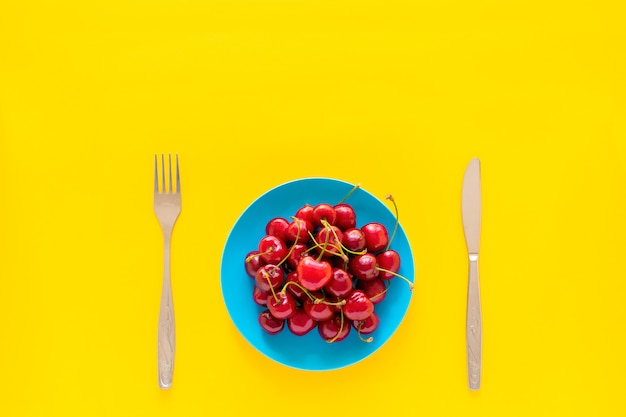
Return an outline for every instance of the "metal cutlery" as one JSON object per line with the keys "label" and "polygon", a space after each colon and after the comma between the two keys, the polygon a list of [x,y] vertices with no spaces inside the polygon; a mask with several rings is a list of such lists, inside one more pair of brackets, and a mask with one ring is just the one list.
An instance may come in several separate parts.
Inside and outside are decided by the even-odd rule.
{"label": "metal cutlery", "polygon": [[469,270],[467,304],[466,321],[466,340],[469,389],[476,390],[480,388],[482,355],[482,326],[478,269],[481,220],[481,191],[480,160],[474,157],[469,163],[465,171],[462,189],[462,219],[469,260]]}
{"label": "metal cutlery", "polygon": [[181,211],[181,194],[178,155],[176,155],[175,178],[175,189],[172,179],[172,172],[173,168],[171,155],[168,155],[168,162],[167,169],[169,181],[166,181],[166,167],[164,154],[160,157],[161,177],[161,188],[159,188],[159,163],[157,155],[155,155],[154,180],[154,211],[159,222],[163,234],[164,254],[163,280],[158,325],[158,340],[157,347],[158,369],[158,380],[160,388],[166,389],[171,387],[173,374],[175,347],[175,327],[172,292],[170,274],[170,243],[174,225]]}

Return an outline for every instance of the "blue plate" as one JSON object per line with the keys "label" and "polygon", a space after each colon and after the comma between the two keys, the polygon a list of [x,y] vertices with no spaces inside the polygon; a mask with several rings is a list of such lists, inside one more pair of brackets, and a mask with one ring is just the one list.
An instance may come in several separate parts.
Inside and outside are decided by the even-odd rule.
{"label": "blue plate", "polygon": [[[386,298],[374,307],[380,318],[380,325],[371,335],[375,338],[370,344],[360,340],[353,328],[348,337],[341,342],[329,343],[322,339],[316,328],[304,336],[297,336],[291,333],[286,325],[283,331],[276,335],[269,335],[258,324],[258,315],[264,309],[253,302],[252,295],[254,281],[244,271],[244,259],[249,251],[257,249],[259,240],[264,236],[266,223],[272,218],[279,216],[289,219],[304,204],[316,205],[323,202],[334,205],[346,196],[353,188],[353,184],[330,178],[306,178],[285,183],[268,191],[255,200],[241,215],[230,232],[224,248],[221,267],[221,288],[226,307],[235,326],[247,341],[265,356],[283,365],[301,370],[324,371],[342,368],[363,360],[379,349],[394,333],[406,314],[412,295],[407,283],[397,278],[392,280]],[[362,188],[358,188],[345,202],[353,206],[357,216],[357,228],[374,220],[386,226],[391,234],[395,223],[395,216],[391,209],[380,200]],[[400,253],[401,261],[400,274],[412,281],[414,276],[414,266],[412,252],[405,233],[400,224],[390,247]]]}

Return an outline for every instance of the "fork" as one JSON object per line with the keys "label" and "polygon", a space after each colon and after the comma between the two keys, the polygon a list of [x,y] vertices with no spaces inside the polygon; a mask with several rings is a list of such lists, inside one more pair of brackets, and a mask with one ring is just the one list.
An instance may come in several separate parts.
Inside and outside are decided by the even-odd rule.
{"label": "fork", "polygon": [[175,347],[175,326],[172,293],[170,275],[170,245],[173,228],[181,210],[181,193],[178,155],[176,155],[176,186],[174,190],[172,179],[172,157],[168,154],[168,174],[169,182],[166,184],[166,168],[164,155],[161,154],[161,190],[159,190],[158,159],[155,154],[154,185],[154,210],[163,234],[164,250],[164,261],[162,290],[158,326],[158,345],[157,349],[158,363],[158,373],[159,385],[161,389],[171,388],[173,372]]}

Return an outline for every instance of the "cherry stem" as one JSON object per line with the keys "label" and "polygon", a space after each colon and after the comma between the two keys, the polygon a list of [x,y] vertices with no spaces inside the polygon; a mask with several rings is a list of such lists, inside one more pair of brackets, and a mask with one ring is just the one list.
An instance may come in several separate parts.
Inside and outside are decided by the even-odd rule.
{"label": "cherry stem", "polygon": [[325,300],[327,299],[320,298],[316,298],[313,300],[315,304],[324,304],[332,306],[342,306],[346,304],[346,300],[341,300],[337,302],[332,302]]}
{"label": "cherry stem", "polygon": [[[343,252],[343,246],[335,230],[330,224],[327,220],[324,219],[321,221],[324,226],[326,230],[330,230],[335,238],[336,242],[340,244],[339,245],[338,249],[335,245],[330,245],[333,247],[337,248],[339,251],[339,255],[343,258],[345,258],[345,254]],[[328,231],[326,234],[326,241],[328,241],[329,237]],[[327,244],[329,243],[325,243],[325,247]]]}
{"label": "cherry stem", "polygon": [[369,298],[372,300],[376,299],[376,297],[379,297],[386,293],[388,291],[391,284],[391,281],[389,280],[383,280],[383,283],[384,281],[386,287],[384,290],[377,294]]}
{"label": "cherry stem", "polygon": [[360,251],[353,251],[347,248],[342,244],[341,247],[342,247],[344,251],[348,252],[349,254],[356,255],[363,255],[367,253],[367,249],[364,249]]}
{"label": "cherry stem", "polygon": [[[314,244],[303,253],[307,253],[317,248],[320,248],[324,252],[330,253],[331,255],[342,256],[343,254],[324,248],[324,245],[317,243],[313,237]],[[340,249],[338,247],[332,244],[328,244],[327,247]]]}
{"label": "cherry stem", "polygon": [[337,203],[338,204],[340,204],[347,200],[356,189],[360,188],[360,184],[358,182],[357,184],[353,186],[353,187],[344,198]]}
{"label": "cherry stem", "polygon": [[346,300],[341,300],[338,302],[330,302],[323,298],[318,298],[314,296],[311,292],[298,283],[294,281],[287,281],[283,287],[281,292],[285,292],[289,285],[293,285],[297,287],[303,291],[308,298],[316,304],[321,304],[321,303],[334,306],[341,306],[346,304]]}
{"label": "cherry stem", "polygon": [[414,287],[414,284],[409,280],[405,277],[397,273],[390,270],[385,269],[380,267],[376,267],[377,270],[380,271],[392,274],[393,275],[396,277],[403,279],[409,285],[409,289],[412,291]]}
{"label": "cherry stem", "polygon": [[[362,255],[366,253],[367,253],[367,249],[364,249],[360,251],[354,251],[350,250],[343,245],[336,232],[328,222],[325,219],[321,221],[323,225],[332,232],[336,240],[339,244],[339,245],[338,249],[335,245],[330,245],[331,247],[335,247],[342,253],[338,254],[343,257],[345,256],[344,251],[350,253],[348,254],[357,255]],[[337,254],[330,252],[333,254],[337,255]]]}
{"label": "cherry stem", "polygon": [[334,337],[326,341],[329,343],[332,343],[336,341],[340,334],[342,333],[344,325],[344,318],[343,309],[340,309],[340,328],[339,330]]}
{"label": "cherry stem", "polygon": [[386,196],[386,199],[390,200],[393,204],[395,211],[395,223],[393,231],[387,245],[386,250],[390,250],[389,249],[397,231],[398,226],[399,222],[398,217],[398,209],[395,200],[391,194],[390,194]]}
{"label": "cherry stem", "polygon": [[283,287],[281,291],[285,291],[289,285],[294,285],[300,289],[308,296],[311,301],[315,301],[318,299],[312,295],[309,290],[308,290],[295,281],[287,281]]}
{"label": "cherry stem", "polygon": [[276,303],[280,302],[279,301],[270,279],[269,274],[264,270],[262,271],[261,271],[264,277],[267,281],[270,288],[272,294]]}
{"label": "cherry stem", "polygon": [[261,253],[253,254],[252,254],[247,257],[246,256],[245,262],[250,262],[253,258],[268,254],[271,254],[274,250],[273,246],[266,251]]}
{"label": "cherry stem", "polygon": [[361,327],[363,326],[363,322],[360,322],[357,328],[357,334],[360,340],[361,340],[364,342],[370,343],[375,339],[371,336],[366,339],[364,338],[363,337],[361,333]]}
{"label": "cherry stem", "polygon": [[[329,233],[326,233],[325,240],[323,244],[318,243],[312,233],[308,232],[314,244],[312,247],[307,250],[307,252],[315,248],[320,248],[321,250],[318,256],[317,260],[320,261],[325,253],[330,253],[331,255],[340,256],[344,261],[347,257],[343,252],[341,243],[340,243],[337,235],[328,222],[324,219],[322,219],[322,223],[326,229],[330,229],[333,233],[337,242],[339,242],[339,247],[333,244],[329,243],[330,238]],[[339,250],[339,252],[335,252],[327,249],[329,247]]]}
{"label": "cherry stem", "polygon": [[[325,240],[324,245],[323,243],[322,249],[319,254],[317,260],[320,261],[326,251],[326,247],[328,246],[329,236],[328,232],[327,234],[326,232]],[[325,220],[322,220],[322,222],[325,222]]]}
{"label": "cherry stem", "polygon": [[[292,245],[291,245],[289,250],[285,257],[276,265],[279,266],[286,262],[287,260],[293,252],[295,245],[298,243],[301,229],[300,222],[297,223],[298,228],[296,238]],[[292,216],[291,219],[296,219],[296,218]]]}

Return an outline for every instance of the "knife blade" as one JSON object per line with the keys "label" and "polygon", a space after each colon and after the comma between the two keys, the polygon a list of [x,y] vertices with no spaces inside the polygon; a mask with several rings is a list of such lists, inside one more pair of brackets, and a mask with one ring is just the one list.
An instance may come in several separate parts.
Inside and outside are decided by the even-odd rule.
{"label": "knife blade", "polygon": [[467,305],[466,318],[466,340],[468,375],[468,381],[469,389],[474,390],[480,389],[482,354],[482,326],[478,272],[478,265],[481,223],[481,188],[480,161],[477,157],[469,162],[465,172],[462,189],[462,219],[469,261]]}

